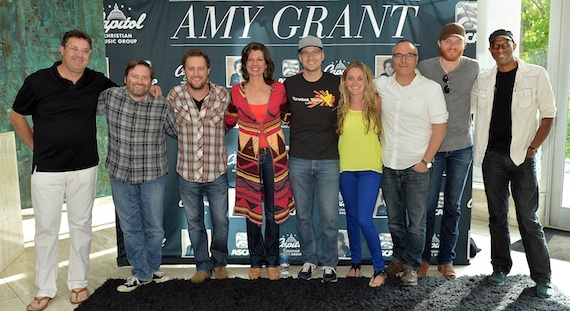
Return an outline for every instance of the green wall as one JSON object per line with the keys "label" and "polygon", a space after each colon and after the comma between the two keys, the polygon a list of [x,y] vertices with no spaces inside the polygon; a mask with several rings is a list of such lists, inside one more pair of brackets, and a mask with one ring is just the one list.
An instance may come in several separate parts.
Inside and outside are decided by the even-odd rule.
{"label": "green wall", "polygon": [[[103,0],[41,0],[0,0],[0,132],[14,131],[8,119],[13,101],[26,76],[40,69],[52,66],[54,62],[61,59],[59,48],[63,34],[68,30],[76,28],[85,30],[92,36],[93,42],[89,68],[106,73],[103,19]],[[30,188],[30,174],[32,158],[32,152],[18,137],[16,143],[22,208],[31,207]],[[106,126],[102,118],[98,118],[98,136],[100,161],[97,196],[105,196],[111,194],[108,176],[103,165],[106,153],[107,143]]]}

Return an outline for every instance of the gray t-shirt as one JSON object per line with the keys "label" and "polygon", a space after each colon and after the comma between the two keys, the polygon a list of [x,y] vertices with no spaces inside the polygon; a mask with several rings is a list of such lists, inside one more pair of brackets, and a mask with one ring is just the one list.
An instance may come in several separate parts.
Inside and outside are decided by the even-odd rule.
{"label": "gray t-shirt", "polygon": [[446,134],[439,151],[450,151],[463,149],[473,145],[473,123],[470,111],[470,92],[480,70],[479,63],[474,59],[462,56],[460,65],[455,69],[447,74],[447,84],[444,80],[445,72],[441,66],[439,56],[419,62],[418,68],[422,75],[440,84],[443,90],[448,84],[449,92],[444,94],[449,115],[446,127]]}

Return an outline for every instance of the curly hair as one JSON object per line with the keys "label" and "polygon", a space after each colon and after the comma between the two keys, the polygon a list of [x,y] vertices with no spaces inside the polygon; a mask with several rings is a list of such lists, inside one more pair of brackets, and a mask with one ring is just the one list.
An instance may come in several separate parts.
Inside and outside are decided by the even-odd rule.
{"label": "curly hair", "polygon": [[380,97],[376,91],[373,82],[373,75],[369,67],[360,61],[354,61],[347,66],[342,75],[339,88],[340,93],[340,97],[337,112],[337,134],[342,134],[343,127],[347,111],[348,111],[350,100],[350,94],[346,85],[346,77],[349,70],[353,68],[360,68],[365,74],[367,85],[365,86],[364,93],[363,120],[367,134],[371,129],[380,136],[381,130],[381,118]]}
{"label": "curly hair", "polygon": [[242,65],[241,70],[242,76],[245,82],[248,82],[250,77],[246,67],[247,61],[250,53],[254,50],[262,51],[267,68],[265,69],[263,74],[264,80],[267,85],[273,84],[273,78],[272,78],[274,70],[274,63],[271,58],[269,51],[267,47],[261,43],[257,42],[251,42],[243,48],[241,56],[241,61]]}

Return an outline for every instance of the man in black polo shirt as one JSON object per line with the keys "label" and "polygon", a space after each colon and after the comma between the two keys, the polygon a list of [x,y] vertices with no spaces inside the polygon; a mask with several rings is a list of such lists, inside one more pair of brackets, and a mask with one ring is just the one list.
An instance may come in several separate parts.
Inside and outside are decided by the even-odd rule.
{"label": "man in black polo shirt", "polygon": [[[62,60],[55,63],[52,67],[40,70],[27,77],[17,95],[9,118],[15,130],[22,140],[33,150],[33,162],[31,182],[31,194],[35,217],[36,285],[39,289],[35,299],[29,304],[27,310],[42,310],[46,308],[51,298],[55,297],[57,289],[56,283],[58,268],[58,238],[64,195],[67,200],[67,207],[70,236],[70,249],[67,284],[71,294],[70,302],[74,304],[80,303],[88,298],[86,275],[88,268],[92,229],[92,209],[96,191],[98,157],[96,135],[96,108],[98,96],[103,90],[117,85],[100,73],[86,68],[89,62],[91,49],[91,37],[82,30],[70,30],[64,34],[60,48]],[[31,114],[34,126],[33,131],[25,118]]]}

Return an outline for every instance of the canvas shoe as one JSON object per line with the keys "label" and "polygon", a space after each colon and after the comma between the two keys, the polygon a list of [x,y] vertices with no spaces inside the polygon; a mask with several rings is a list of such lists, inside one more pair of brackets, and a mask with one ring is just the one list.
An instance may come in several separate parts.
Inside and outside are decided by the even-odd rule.
{"label": "canvas shoe", "polygon": [[337,282],[338,280],[335,268],[334,267],[326,266],[324,268],[323,266],[323,271],[322,282],[328,283],[329,282]]}
{"label": "canvas shoe", "polygon": [[537,295],[541,298],[550,298],[553,294],[553,289],[550,282],[539,282],[541,283],[537,283]]}
{"label": "canvas shoe", "polygon": [[492,275],[491,275],[487,278],[487,282],[492,285],[499,286],[503,285],[505,283],[506,277],[506,273],[501,271],[494,271]]}
{"label": "canvas shoe", "polygon": [[411,267],[407,265],[403,265],[404,269],[403,273],[400,279],[400,285],[403,286],[416,286],[418,283],[418,278],[417,271],[415,270]]}
{"label": "canvas shoe", "polygon": [[168,275],[167,277],[163,272],[156,271],[158,272],[154,272],[152,276],[152,281],[154,281],[156,283],[160,283],[168,281],[171,279]]}
{"label": "canvas shoe", "polygon": [[126,282],[122,285],[118,286],[116,290],[119,292],[130,292],[141,286],[146,284],[150,282],[148,281],[141,281],[136,277],[133,276],[128,278]]}
{"label": "canvas shoe", "polygon": [[305,262],[303,266],[301,271],[298,274],[298,279],[309,280],[312,275],[312,274],[316,269],[316,265],[308,262]]}

